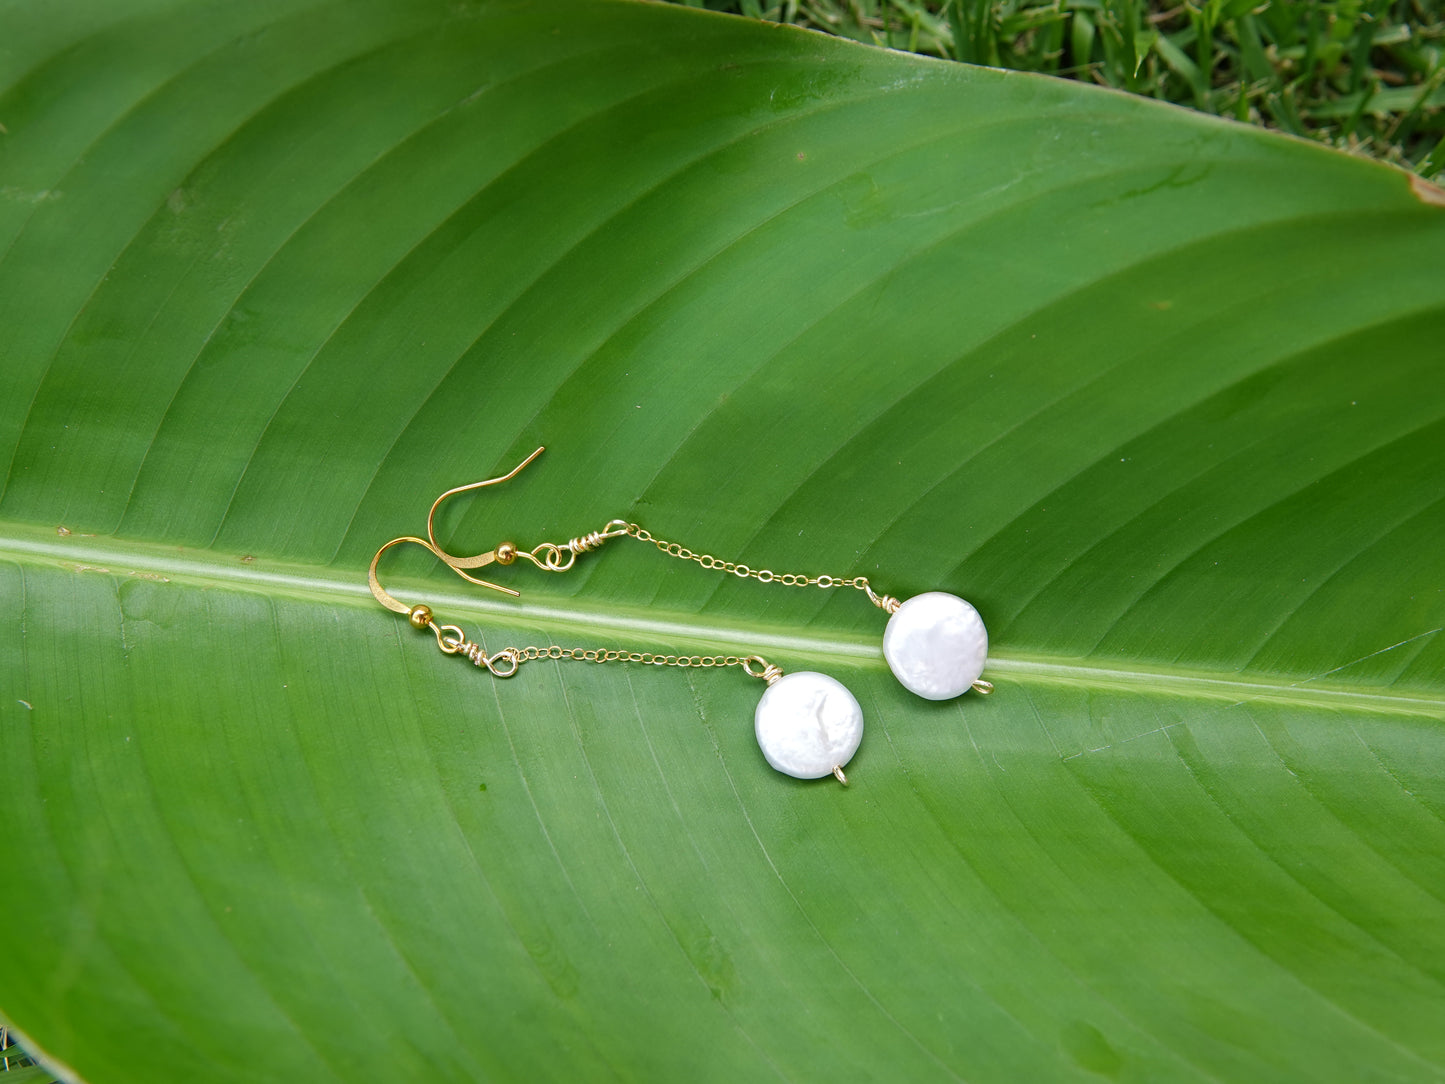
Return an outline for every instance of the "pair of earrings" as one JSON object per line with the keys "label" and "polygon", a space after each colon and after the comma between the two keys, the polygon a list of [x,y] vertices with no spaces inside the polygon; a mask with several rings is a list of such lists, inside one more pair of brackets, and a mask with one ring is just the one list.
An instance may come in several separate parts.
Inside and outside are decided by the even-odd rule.
{"label": "pair of earrings", "polygon": [[734,667],[768,684],[755,713],[755,735],[767,762],[778,771],[805,780],[833,775],[846,785],[843,769],[860,745],[863,731],[862,709],[847,688],[830,676],[806,670],[788,674],[758,655],[683,656],[611,649],[583,649],[552,646],[507,647],[489,654],[454,625],[439,625],[426,604],[407,606],[384,590],[376,573],[381,556],[396,545],[416,544],[430,551],[465,581],[519,598],[520,592],[472,575],[476,569],[525,561],[544,571],[559,573],[572,569],[580,555],[591,552],[613,539],[626,537],[653,544],[661,553],[727,574],[787,586],[857,589],[890,616],[883,637],[883,654],[895,676],[907,689],[929,700],[948,700],[971,690],[987,695],[993,686],[980,678],[987,657],[987,634],[978,612],[965,600],[944,592],[928,592],[903,601],[875,593],[866,577],[813,576],[774,572],[720,559],[665,540],[624,519],[612,519],[601,529],[559,544],[545,542],[527,550],[507,541],[484,553],[462,557],[448,553],[436,542],[434,522],[438,507],[451,497],[511,480],[543,452],[541,446],[508,474],[446,490],[433,503],[427,517],[427,537],[402,536],[385,543],[374,555],[367,576],[372,593],[384,607],[407,616],[412,627],[433,632],[442,653],[462,656],[500,678],[513,676],[523,663],[540,659],[570,659],[599,663],[618,661],[677,667]]}

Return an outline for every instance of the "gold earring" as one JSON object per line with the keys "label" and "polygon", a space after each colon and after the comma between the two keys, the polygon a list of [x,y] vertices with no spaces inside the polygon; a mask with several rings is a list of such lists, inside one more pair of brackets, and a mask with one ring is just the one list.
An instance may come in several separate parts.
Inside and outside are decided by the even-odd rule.
{"label": "gold earring", "polygon": [[432,631],[443,654],[463,657],[499,678],[511,678],[524,663],[536,660],[575,660],[596,663],[622,662],[689,668],[739,667],[747,676],[763,680],[768,685],[755,711],[755,735],[767,762],[782,773],[806,780],[833,776],[846,785],[844,769],[860,745],[863,729],[862,709],[847,688],[829,676],[807,670],[787,674],[758,655],[678,655],[596,648],[565,648],[558,645],[506,647],[489,654],[481,644],[468,640],[460,626],[438,623],[429,605],[406,605],[384,589],[376,573],[383,554],[401,544],[416,544],[434,553],[467,580],[516,595],[511,591],[467,575],[426,539],[403,535],[386,543],[375,553],[368,571],[368,583],[375,598],[387,609],[405,615],[413,628]]}
{"label": "gold earring", "polygon": [[773,572],[703,554],[657,537],[635,523],[616,517],[598,530],[563,543],[543,543],[529,550],[505,541],[489,552],[469,557],[451,556],[435,541],[434,520],[438,507],[451,497],[513,478],[545,450],[541,446],[505,476],[456,487],[443,493],[434,501],[426,522],[430,549],[468,581],[516,596],[519,592],[469,576],[465,570],[493,564],[510,565],[521,558],[550,573],[571,570],[578,556],[596,549],[613,538],[627,537],[651,544],[668,556],[697,563],[705,569],[786,586],[859,589],[871,602],[890,615],[883,636],[883,653],[892,672],[907,689],[928,700],[953,699],[971,689],[983,696],[993,691],[993,685],[981,677],[987,658],[988,636],[979,612],[964,599],[943,591],[929,591],[903,601],[874,591],[866,576],[842,577]]}

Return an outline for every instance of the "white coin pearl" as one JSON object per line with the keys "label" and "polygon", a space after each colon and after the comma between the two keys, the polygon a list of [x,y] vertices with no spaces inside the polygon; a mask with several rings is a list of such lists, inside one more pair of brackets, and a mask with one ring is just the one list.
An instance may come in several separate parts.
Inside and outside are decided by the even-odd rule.
{"label": "white coin pearl", "polygon": [[890,618],[884,634],[883,649],[886,660],[898,680],[913,693],[931,700],[951,699],[967,691],[982,673],[987,655],[987,633],[977,610],[965,600],[944,592],[929,592],[907,599]]}
{"label": "white coin pearl", "polygon": [[848,763],[860,745],[863,729],[863,716],[859,704],[847,688],[833,678],[814,672],[801,671],[785,675],[767,687],[755,711],[755,730],[757,741],[768,763],[778,771],[800,779],[822,778]]}

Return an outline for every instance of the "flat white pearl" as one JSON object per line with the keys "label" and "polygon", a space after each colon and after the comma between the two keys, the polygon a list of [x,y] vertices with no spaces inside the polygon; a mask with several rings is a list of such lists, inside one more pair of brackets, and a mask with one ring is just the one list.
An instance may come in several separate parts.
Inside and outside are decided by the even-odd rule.
{"label": "flat white pearl", "polygon": [[802,779],[822,778],[848,763],[860,744],[863,730],[863,716],[860,706],[848,689],[835,679],[819,673],[803,671],[788,674],[771,684],[763,694],[755,713],[755,732],[758,743],[768,763],[778,771]]}
{"label": "flat white pearl", "polygon": [[929,592],[907,599],[891,617],[884,633],[883,649],[886,660],[898,680],[909,690],[922,697],[933,700],[951,699],[967,691],[982,673],[987,655],[987,634],[980,616],[974,607],[963,599],[945,592]]}

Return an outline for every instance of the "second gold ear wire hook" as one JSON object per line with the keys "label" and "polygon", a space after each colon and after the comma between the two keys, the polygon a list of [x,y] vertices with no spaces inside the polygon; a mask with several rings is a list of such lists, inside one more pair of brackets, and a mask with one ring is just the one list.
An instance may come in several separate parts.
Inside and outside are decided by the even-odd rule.
{"label": "second gold ear wire hook", "polygon": [[452,488],[439,495],[430,508],[427,519],[428,547],[466,581],[519,597],[519,592],[480,579],[464,571],[492,564],[509,565],[521,557],[545,571],[560,572],[571,569],[578,554],[597,547],[610,538],[628,534],[626,520],[611,520],[603,529],[564,544],[543,543],[530,550],[520,549],[511,542],[502,542],[495,549],[469,557],[452,556],[440,547],[435,538],[434,521],[438,509],[444,501],[456,495],[509,481],[531,463],[546,449],[541,445],[510,472],[501,476]]}
{"label": "second gold ear wire hook", "polygon": [[509,481],[519,473],[545,450],[545,446],[540,446],[510,472],[497,477],[452,488],[437,497],[429,510],[427,518],[427,534],[429,547],[460,576],[470,582],[517,596],[518,592],[479,579],[466,573],[463,569],[478,568],[493,563],[510,564],[515,558],[515,548],[505,543],[493,550],[470,557],[459,557],[446,553],[435,540],[434,521],[438,509],[444,501],[459,494]]}
{"label": "second gold ear wire hook", "polygon": [[[447,655],[463,654],[480,666],[484,666],[497,677],[508,677],[517,671],[519,661],[514,651],[505,650],[489,656],[477,645],[467,640],[462,629],[455,625],[440,625],[435,620],[431,608],[425,604],[408,606],[387,592],[380,583],[377,572],[378,565],[384,553],[392,547],[407,543],[416,544],[445,559],[427,540],[411,536],[402,536],[385,543],[375,554],[368,570],[368,583],[375,598],[388,610],[407,615],[410,625],[419,630],[430,629],[435,634],[439,649]],[[488,584],[499,590],[514,595],[518,593],[505,588]]]}

